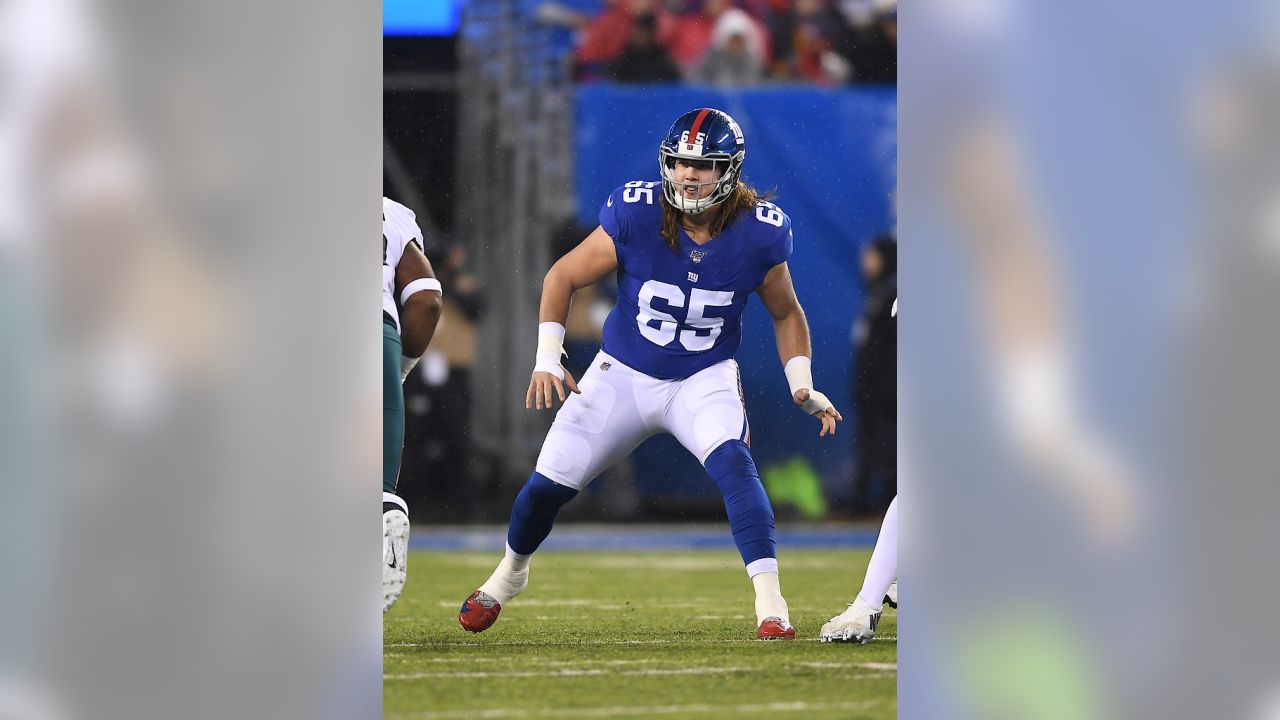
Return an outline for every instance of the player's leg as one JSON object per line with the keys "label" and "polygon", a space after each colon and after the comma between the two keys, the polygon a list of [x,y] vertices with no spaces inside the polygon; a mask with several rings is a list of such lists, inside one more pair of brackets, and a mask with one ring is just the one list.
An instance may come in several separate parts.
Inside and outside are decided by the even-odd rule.
{"label": "player's leg", "polygon": [[757,636],[766,639],[792,638],[795,633],[789,622],[789,610],[780,590],[773,509],[762,484],[749,448],[750,432],[741,392],[737,365],[731,359],[704,370],[681,382],[667,412],[666,427],[703,465],[722,493],[732,533],[756,592]]}
{"label": "player's leg", "polygon": [[857,597],[870,604],[878,605],[882,603],[897,575],[898,569],[898,522],[897,497],[895,496],[886,512],[864,580],[863,586]]}
{"label": "player's leg", "polygon": [[[864,580],[863,586],[855,599],[844,612],[828,621],[821,630],[821,639],[825,642],[868,642],[874,634],[881,615],[883,606],[896,580],[898,569],[897,557],[898,527],[897,499],[895,496],[886,513]],[[896,588],[891,597],[896,606]]]}
{"label": "player's leg", "polygon": [[579,383],[580,394],[572,394],[561,408],[543,444],[535,470],[518,495],[513,505],[504,557],[488,580],[464,602],[458,619],[464,628],[478,633],[495,622],[502,605],[523,591],[527,584],[529,559],[549,534],[560,509],[594,478],[627,455],[651,433],[641,414],[637,401],[640,390],[636,384],[649,379],[600,352]]}
{"label": "player's leg", "polygon": [[383,430],[383,498],[384,502],[383,525],[383,550],[384,554],[383,573],[384,613],[394,604],[403,589],[406,578],[409,525],[406,503],[395,494],[403,449],[405,416],[403,390],[400,379],[402,348],[400,337],[392,324],[384,321],[383,354],[384,413]]}

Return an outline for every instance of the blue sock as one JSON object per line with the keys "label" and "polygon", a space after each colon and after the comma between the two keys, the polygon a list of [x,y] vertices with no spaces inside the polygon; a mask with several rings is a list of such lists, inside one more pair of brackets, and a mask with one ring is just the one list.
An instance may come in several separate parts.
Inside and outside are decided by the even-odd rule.
{"label": "blue sock", "polygon": [[776,558],[775,526],[773,511],[746,443],[739,440],[730,440],[717,447],[708,457],[703,465],[722,493],[733,536],[745,564],[764,558]]}
{"label": "blue sock", "polygon": [[513,506],[509,525],[508,544],[512,550],[521,555],[531,555],[550,533],[556,516],[561,507],[578,494],[577,490],[558,484],[539,473],[534,472],[518,495]]}

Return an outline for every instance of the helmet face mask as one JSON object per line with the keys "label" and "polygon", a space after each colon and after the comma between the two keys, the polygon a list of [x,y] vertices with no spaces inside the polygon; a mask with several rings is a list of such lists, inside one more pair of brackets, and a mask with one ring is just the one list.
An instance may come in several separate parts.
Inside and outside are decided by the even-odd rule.
{"label": "helmet face mask", "polygon": [[[700,214],[724,201],[732,194],[739,180],[745,155],[745,142],[737,123],[728,115],[718,110],[703,108],[688,112],[675,121],[659,148],[659,161],[664,197],[672,207],[688,214]],[[687,183],[677,172],[677,162],[682,160],[697,167],[710,161],[713,179]],[[688,193],[688,188],[696,188],[698,192]],[[703,197],[708,187],[711,191]]]}

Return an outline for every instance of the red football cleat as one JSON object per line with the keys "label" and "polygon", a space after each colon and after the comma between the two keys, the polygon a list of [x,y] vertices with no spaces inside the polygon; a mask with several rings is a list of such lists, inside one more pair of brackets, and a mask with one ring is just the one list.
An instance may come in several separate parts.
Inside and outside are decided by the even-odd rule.
{"label": "red football cleat", "polygon": [[758,628],[757,635],[758,639],[765,640],[773,640],[794,639],[796,635],[795,628],[786,621],[778,617],[770,617],[764,619]]}
{"label": "red football cleat", "polygon": [[459,622],[464,629],[471,632],[481,632],[492,626],[496,621],[501,610],[501,606],[496,599],[484,592],[477,590],[470,595],[461,607],[459,615]]}

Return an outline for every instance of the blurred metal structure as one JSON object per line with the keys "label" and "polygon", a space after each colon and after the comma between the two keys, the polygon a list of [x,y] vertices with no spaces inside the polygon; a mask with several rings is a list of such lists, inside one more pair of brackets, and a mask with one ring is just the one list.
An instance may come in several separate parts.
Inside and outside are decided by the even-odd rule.
{"label": "blurred metal structure", "polygon": [[473,0],[464,7],[459,48],[460,82],[456,236],[472,251],[476,273],[489,290],[491,314],[478,330],[474,390],[473,444],[478,455],[494,462],[496,475],[522,477],[531,465],[552,416],[524,412],[523,403],[535,347],[541,280],[554,259],[550,255],[552,233],[573,211],[570,136],[574,91],[568,57],[555,29],[541,25],[527,13],[530,6],[517,0]]}
{"label": "blurred metal structure", "polygon": [[[413,209],[424,238],[424,247],[429,254],[445,252],[447,223],[442,229],[428,201],[435,186],[429,179],[422,176],[421,139],[413,126],[406,127],[389,109],[394,105],[400,108],[407,99],[427,106],[446,107],[452,105],[459,88],[458,79],[452,70],[412,63],[399,63],[396,69],[386,68],[388,48],[384,47],[384,64],[383,85],[384,111],[382,156],[383,160],[384,194]],[[441,175],[449,171],[442,169]]]}
{"label": "blurred metal structure", "polygon": [[[384,139],[383,148],[383,168],[391,187],[387,190],[392,198],[400,198],[415,208],[425,208],[423,191],[414,181],[399,153],[393,144]],[[443,249],[442,233],[428,212],[416,212],[416,219],[423,236],[425,249],[438,251]]]}

